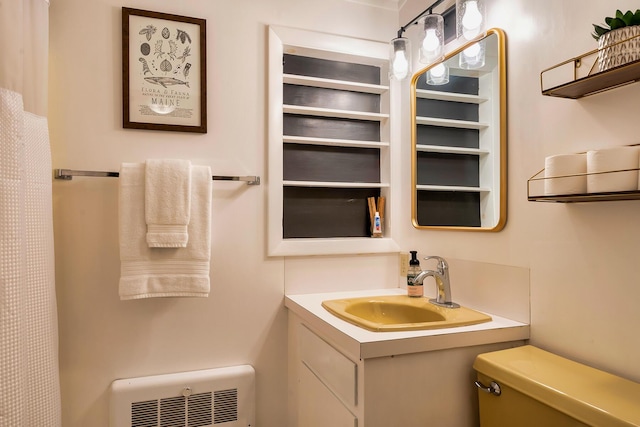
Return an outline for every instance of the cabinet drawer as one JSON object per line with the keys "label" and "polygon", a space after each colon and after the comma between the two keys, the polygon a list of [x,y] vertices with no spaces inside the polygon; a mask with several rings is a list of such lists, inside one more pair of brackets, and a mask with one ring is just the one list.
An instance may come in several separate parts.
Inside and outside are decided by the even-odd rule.
{"label": "cabinet drawer", "polygon": [[305,365],[301,365],[300,380],[300,389],[305,391],[302,400],[301,398],[298,414],[298,425],[306,427],[357,427],[357,419],[349,410],[340,399],[323,384]]}
{"label": "cabinet drawer", "polygon": [[347,404],[355,406],[357,403],[357,383],[356,379],[357,371],[357,365],[326,342],[302,325],[300,325],[300,356],[303,363],[330,389],[341,399]]}

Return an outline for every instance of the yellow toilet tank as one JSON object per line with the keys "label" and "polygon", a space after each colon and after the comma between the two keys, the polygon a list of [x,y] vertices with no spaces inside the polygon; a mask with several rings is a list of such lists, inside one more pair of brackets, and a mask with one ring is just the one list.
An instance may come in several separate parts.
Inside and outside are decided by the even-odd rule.
{"label": "yellow toilet tank", "polygon": [[[640,384],[561,357],[532,346],[529,345],[478,355],[473,366],[477,373],[479,391],[480,427],[578,427],[582,426],[603,427],[640,427]],[[485,385],[489,391],[479,388]]]}

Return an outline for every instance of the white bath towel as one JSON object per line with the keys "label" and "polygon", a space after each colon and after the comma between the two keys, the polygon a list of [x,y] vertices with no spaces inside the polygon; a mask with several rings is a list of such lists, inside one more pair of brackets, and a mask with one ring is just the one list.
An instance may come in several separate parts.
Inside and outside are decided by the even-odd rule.
{"label": "white bath towel", "polygon": [[121,276],[119,283],[119,296],[123,300],[157,297],[208,297],[210,286],[209,271],[210,253],[212,180],[210,168],[206,166],[192,166],[191,205],[190,219],[188,227],[189,241],[186,248],[149,248],[146,242],[146,229],[144,208],[145,190],[145,164],[124,163],[120,171],[119,203]]}
{"label": "white bath towel", "polygon": [[151,159],[146,161],[145,176],[145,217],[147,228],[146,240],[149,247],[162,247],[167,248],[186,247],[189,237],[187,228],[190,220],[191,164],[189,160],[159,159]]}

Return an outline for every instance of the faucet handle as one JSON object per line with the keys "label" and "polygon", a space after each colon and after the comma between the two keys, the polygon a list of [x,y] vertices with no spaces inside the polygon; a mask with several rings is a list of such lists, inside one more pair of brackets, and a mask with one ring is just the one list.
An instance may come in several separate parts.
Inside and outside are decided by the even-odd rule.
{"label": "faucet handle", "polygon": [[443,272],[448,270],[448,265],[447,261],[443,258],[439,256],[428,256],[424,258],[424,260],[428,260],[435,259],[439,262],[437,268]]}

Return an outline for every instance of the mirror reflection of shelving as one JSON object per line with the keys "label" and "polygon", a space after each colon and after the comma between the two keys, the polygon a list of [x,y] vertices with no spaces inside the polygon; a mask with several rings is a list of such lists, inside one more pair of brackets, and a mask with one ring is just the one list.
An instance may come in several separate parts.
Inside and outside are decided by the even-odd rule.
{"label": "mirror reflection of shelving", "polygon": [[469,227],[481,229],[493,229],[501,222],[501,125],[500,102],[501,78],[499,70],[497,35],[490,36],[484,41],[487,53],[484,67],[476,70],[459,68],[461,52],[445,61],[449,69],[449,82],[441,85],[427,84],[426,71],[415,81],[415,127],[414,132],[415,154],[415,201],[414,224],[419,227]]}

